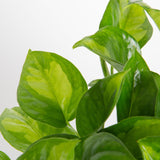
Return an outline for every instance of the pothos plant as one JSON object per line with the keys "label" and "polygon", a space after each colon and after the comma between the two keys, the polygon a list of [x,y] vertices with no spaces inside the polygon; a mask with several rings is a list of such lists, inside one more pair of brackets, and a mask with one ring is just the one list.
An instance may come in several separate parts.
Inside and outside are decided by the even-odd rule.
{"label": "pothos plant", "polygon": [[[84,46],[99,56],[105,78],[92,81],[89,88],[81,74],[73,64],[64,58],[54,53],[38,51],[29,51],[23,67],[17,92],[17,96],[19,107],[4,110],[0,117],[0,131],[4,138],[15,148],[23,152],[21,156],[16,160],[137,160],[141,159],[148,160],[156,160],[160,159],[160,77],[157,73],[150,71],[141,54],[141,48],[148,42],[152,35],[152,27],[147,17],[149,14],[160,30],[160,11],[151,8],[140,0],[110,0],[108,4],[100,24],[99,30],[93,35],[84,38],[76,43],[73,48]],[[104,124],[107,120],[116,105],[118,123],[104,129]],[[0,151],[0,159],[5,160],[11,159],[4,153]],[[69,122],[76,118],[76,130],[71,126]],[[108,70],[107,63],[111,65],[111,71]],[[112,72],[116,70],[116,75]]]}

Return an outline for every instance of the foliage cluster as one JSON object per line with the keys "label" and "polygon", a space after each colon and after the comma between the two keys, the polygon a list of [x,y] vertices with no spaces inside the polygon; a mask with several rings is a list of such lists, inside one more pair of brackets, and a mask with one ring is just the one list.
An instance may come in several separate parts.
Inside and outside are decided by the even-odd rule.
{"label": "foliage cluster", "polygon": [[[156,160],[160,159],[160,75],[150,70],[143,58],[141,54],[141,48],[148,42],[152,35],[152,27],[147,16],[149,15],[160,30],[160,11],[152,8],[147,5],[141,0],[110,0],[108,4],[99,26],[99,30],[93,35],[84,38],[76,43],[73,48],[84,46],[99,56],[105,78],[92,81],[89,88],[79,71],[72,63],[57,54],[39,51],[29,51],[23,67],[17,93],[17,99],[20,106],[9,109],[5,109],[0,118],[0,131],[4,138],[15,148],[24,153],[16,160],[134,160],[138,159],[151,160]],[[104,129],[104,124],[107,120],[116,105],[118,123]],[[0,151],[0,160],[9,160],[10,158],[4,153]],[[72,119],[76,119],[76,131],[69,123]],[[111,70],[108,70],[107,64],[111,65]]]}

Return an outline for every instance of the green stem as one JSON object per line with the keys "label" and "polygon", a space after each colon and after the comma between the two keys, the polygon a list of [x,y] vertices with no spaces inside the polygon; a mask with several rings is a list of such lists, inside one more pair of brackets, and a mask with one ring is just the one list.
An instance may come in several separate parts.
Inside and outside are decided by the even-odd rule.
{"label": "green stem", "polygon": [[112,65],[111,68],[111,75],[114,74],[114,69]]}
{"label": "green stem", "polygon": [[100,57],[100,60],[103,73],[104,77],[106,77],[110,75],[107,65],[104,60]]}

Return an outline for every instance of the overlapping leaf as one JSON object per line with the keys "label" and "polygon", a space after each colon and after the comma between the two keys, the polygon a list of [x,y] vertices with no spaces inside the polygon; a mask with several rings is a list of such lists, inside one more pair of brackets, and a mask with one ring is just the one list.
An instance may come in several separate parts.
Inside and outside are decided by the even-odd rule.
{"label": "overlapping leaf", "polygon": [[130,71],[127,75],[124,80],[124,83],[122,87],[122,91],[119,100],[118,99],[117,110],[118,120],[121,121],[121,120],[131,116],[143,116],[141,115],[149,116],[153,116],[155,115],[155,111],[156,99],[158,93],[158,89],[152,74],[140,54],[136,53],[132,56],[132,57],[127,63],[124,69],[125,70],[131,69],[130,70]]}
{"label": "overlapping leaf", "polygon": [[16,107],[12,109],[5,109],[5,110],[0,117],[0,130],[3,136],[12,146],[21,151],[25,151],[29,145],[30,145],[34,142],[43,137],[46,136],[53,134],[58,134],[62,133],[75,134],[74,130],[68,127],[62,128],[56,128],[49,125],[35,120],[30,117],[23,112],[20,107]]}
{"label": "overlapping leaf", "polygon": [[120,92],[122,81],[126,73],[127,72],[122,72],[111,76],[110,76],[97,82],[94,86],[87,91],[82,98],[78,106],[76,120],[77,129],[80,136],[87,136],[98,130],[104,123],[110,114],[114,107],[114,106],[118,99]]}
{"label": "overlapping leaf", "polygon": [[158,91],[156,99],[155,112],[155,116],[160,117],[160,75],[154,72],[152,72],[153,74],[154,79],[157,85]]}
{"label": "overlapping leaf", "polygon": [[65,59],[60,56],[53,53],[44,52],[38,51],[29,51],[25,62],[23,68],[19,85],[17,95],[18,93],[18,101],[23,110],[29,115],[33,118],[57,127],[65,127],[68,120],[72,120],[75,116],[77,106],[82,95],[87,90],[87,86],[85,81],[80,73],[75,66]]}
{"label": "overlapping leaf", "polygon": [[128,60],[135,52],[139,52],[140,54],[140,48],[138,44],[129,34],[122,30],[116,27],[105,27],[101,29],[93,35],[86,37],[81,40],[74,45],[73,48],[80,47],[78,46],[83,46],[87,48],[95,53],[100,56],[109,63],[116,69],[119,71],[122,71],[125,64]]}
{"label": "overlapping leaf", "polygon": [[160,29],[160,17],[159,19],[160,15],[160,10],[154,9],[149,6],[141,0],[136,0],[136,1],[131,3],[136,4],[137,4],[143,8],[150,16],[153,20],[159,29]]}
{"label": "overlapping leaf", "polygon": [[51,136],[44,138],[41,139],[32,144],[17,160],[74,160],[74,149],[77,144],[79,141],[76,137],[68,135],[55,135]]}
{"label": "overlapping leaf", "polygon": [[138,2],[142,2],[142,0],[136,1],[138,0],[110,0],[110,1],[105,11],[102,19],[100,24],[100,28],[104,27],[105,26],[113,26],[118,27],[124,30],[134,37],[139,43],[141,47],[143,47],[151,37],[152,35],[153,30],[151,24],[150,24],[146,15],[143,7],[136,3]]}
{"label": "overlapping leaf", "polygon": [[143,155],[143,159],[146,160],[159,160],[160,158],[160,136],[156,136],[152,137],[147,137],[139,140],[138,142]]}
{"label": "overlapping leaf", "polygon": [[[135,160],[135,159],[122,142],[116,137],[108,133],[99,133],[91,136],[82,142],[77,146],[80,150],[76,150],[76,155],[75,159],[78,160],[115,160]],[[81,149],[82,152],[80,152]]]}
{"label": "overlapping leaf", "polygon": [[109,132],[113,134],[122,140],[122,141],[128,148],[134,156],[138,159],[142,159],[142,155],[139,147],[138,146],[137,140],[141,139],[148,136],[160,136],[160,120],[159,118],[151,117],[133,117],[124,120],[115,125],[114,125],[103,130],[101,131],[104,132]]}

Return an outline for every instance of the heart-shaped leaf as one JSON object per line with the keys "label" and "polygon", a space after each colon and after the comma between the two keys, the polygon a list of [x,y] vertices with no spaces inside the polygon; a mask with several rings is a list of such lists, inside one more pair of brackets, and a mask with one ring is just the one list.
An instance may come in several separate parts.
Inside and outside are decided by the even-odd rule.
{"label": "heart-shaped leaf", "polygon": [[134,38],[132,37],[126,32],[116,27],[105,27],[96,32],[95,34],[84,38],[75,44],[73,47],[74,48],[78,47],[83,46],[87,48],[95,53],[101,57],[109,63],[116,69],[119,71],[122,71],[125,64],[128,60],[135,52],[139,52],[140,54],[140,48],[138,44]]}
{"label": "heart-shaped leaf", "polygon": [[54,127],[39,121],[37,121],[33,119],[27,115],[18,107],[14,107],[13,109],[5,109],[3,113],[1,114],[0,119],[0,130],[3,136],[12,146],[21,151],[25,151],[28,147],[30,145],[34,142],[43,137],[46,136],[53,134],[58,134],[62,133],[75,134],[75,131],[69,127],[61,128],[56,128]]}
{"label": "heart-shaped leaf", "polygon": [[78,132],[82,137],[87,136],[97,131],[104,123],[109,116],[113,109],[116,102],[117,102],[120,92],[122,81],[126,73],[127,72],[122,72],[108,77],[104,79],[100,80],[91,88],[85,93],[80,102],[78,106],[76,119],[76,123]]}
{"label": "heart-shaped leaf", "polygon": [[121,94],[117,104],[117,109],[118,121],[120,121],[128,117],[133,116],[143,116],[141,115],[149,116],[153,116],[155,115],[155,111],[156,99],[158,92],[157,86],[153,77],[153,76],[148,67],[143,59],[140,54],[136,53],[130,58],[130,59],[127,63],[124,69],[125,70],[129,70],[130,68],[130,72],[127,75],[124,80],[124,85],[123,83]]}
{"label": "heart-shaped leaf", "polygon": [[128,148],[134,156],[138,159],[142,159],[142,155],[139,147],[137,142],[138,140],[148,136],[160,136],[160,120],[159,118],[151,117],[131,117],[133,118],[129,118],[122,121],[117,124],[107,128],[103,129],[102,132],[108,132],[113,134],[123,141],[122,142],[128,147]]}
{"label": "heart-shaped leaf", "polygon": [[85,81],[80,73],[74,65],[67,60],[60,56],[53,53],[44,52],[38,51],[29,51],[25,62],[23,68],[21,76],[17,94],[18,94],[18,101],[23,110],[29,115],[33,118],[57,127],[65,127],[68,121],[72,120],[75,116],[76,110],[77,110],[77,106],[83,94],[87,89],[87,85]]}
{"label": "heart-shaped leaf", "polygon": [[160,157],[160,136],[155,136],[153,137],[147,137],[139,140],[138,143],[142,152],[143,156],[143,159],[146,160],[158,160]]}
{"label": "heart-shaped leaf", "polygon": [[75,147],[79,141],[76,137],[71,136],[67,135],[54,135],[52,136],[46,137],[39,140],[32,144],[17,160],[54,160],[74,160],[74,151]]}
{"label": "heart-shaped leaf", "polygon": [[[76,148],[79,148],[80,150],[75,149],[76,160],[116,160],[135,160],[135,159],[132,154],[131,154],[123,143],[116,137],[108,133],[99,133],[91,136],[85,140],[80,143],[79,144]],[[81,150],[83,152],[78,152]]]}
{"label": "heart-shaped leaf", "polygon": [[[151,38],[153,30],[151,24],[150,24],[146,15],[143,7],[142,7],[138,4],[136,4],[137,0],[110,0],[105,11],[102,19],[100,24],[100,28],[104,27],[105,26],[113,26],[118,27],[124,30],[134,37],[139,43],[142,48],[148,41]],[[137,1],[139,2],[143,1],[141,0]]]}

